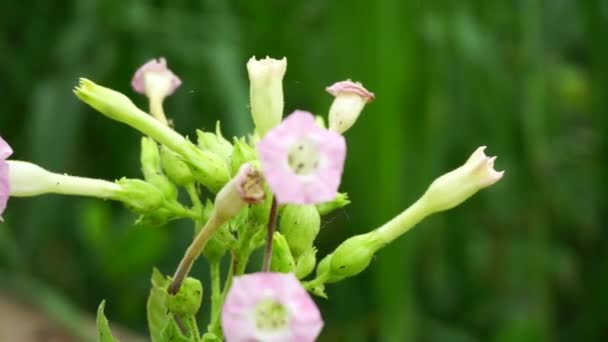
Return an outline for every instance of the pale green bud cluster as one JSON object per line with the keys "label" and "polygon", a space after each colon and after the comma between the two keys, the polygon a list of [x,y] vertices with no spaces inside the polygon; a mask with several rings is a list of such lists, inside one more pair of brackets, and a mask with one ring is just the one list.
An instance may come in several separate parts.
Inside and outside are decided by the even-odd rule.
{"label": "pale green bud cluster", "polygon": [[213,153],[222,159],[228,168],[230,165],[230,160],[233,153],[233,147],[231,143],[223,137],[220,127],[219,121],[216,126],[216,132],[214,133],[197,130],[198,144],[199,148]]}

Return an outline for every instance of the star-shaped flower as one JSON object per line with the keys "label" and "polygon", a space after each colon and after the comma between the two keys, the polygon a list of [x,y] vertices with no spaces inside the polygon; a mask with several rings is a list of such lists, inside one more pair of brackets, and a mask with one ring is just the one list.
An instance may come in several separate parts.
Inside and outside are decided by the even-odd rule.
{"label": "star-shaped flower", "polygon": [[276,197],[278,203],[309,204],[325,202],[335,199],[340,184],[346,153],[346,144],[344,138],[339,134],[322,128],[317,125],[312,114],[305,111],[296,110],[279,125],[268,132],[258,144],[257,148],[263,171],[266,180]]}
{"label": "star-shaped flower", "polygon": [[278,342],[283,341],[304,342],[315,341],[323,326],[323,322],[319,311],[313,300],[293,274],[275,273],[266,272],[249,274],[234,278],[232,286],[226,298],[222,311],[222,326],[227,342],[272,341]]}

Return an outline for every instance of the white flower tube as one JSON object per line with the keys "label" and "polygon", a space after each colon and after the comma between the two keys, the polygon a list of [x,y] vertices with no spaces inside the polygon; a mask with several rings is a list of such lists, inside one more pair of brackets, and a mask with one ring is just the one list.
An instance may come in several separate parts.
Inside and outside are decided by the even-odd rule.
{"label": "white flower tube", "polygon": [[258,61],[254,56],[247,62],[247,67],[250,83],[250,101],[252,117],[255,124],[257,133],[262,136],[269,130],[280,123],[283,113],[284,106],[283,87],[282,81],[286,71],[287,64],[286,57],[278,60],[267,57]]}
{"label": "white flower tube", "polygon": [[121,186],[113,182],[103,180],[87,178],[58,174],[50,172],[32,163],[21,161],[15,161],[11,160],[7,161],[9,169],[10,196],[21,197],[35,196],[48,193],[53,193],[69,195],[76,195],[103,198],[115,198],[121,189]]}

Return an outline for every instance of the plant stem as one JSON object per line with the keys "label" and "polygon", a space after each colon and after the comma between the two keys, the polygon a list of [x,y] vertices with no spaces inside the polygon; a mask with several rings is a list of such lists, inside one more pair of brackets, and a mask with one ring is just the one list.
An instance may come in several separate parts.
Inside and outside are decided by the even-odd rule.
{"label": "plant stem", "polygon": [[267,236],[263,262],[262,272],[268,272],[270,268],[270,264],[272,253],[272,247],[273,237],[274,231],[276,227],[277,217],[277,203],[276,198],[273,198],[269,216],[268,224],[267,229]]}
{"label": "plant stem", "polygon": [[173,280],[168,289],[168,293],[173,295],[177,293],[179,290],[183,281],[188,274],[194,262],[202,252],[206,244],[212,236],[221,226],[225,221],[214,214],[213,214],[188,248],[177,269],[173,277]]}
{"label": "plant stem", "polygon": [[[220,301],[220,305],[222,305],[231,286],[232,282],[233,276],[236,272],[237,257],[234,251],[231,251],[231,262],[229,271],[227,274],[226,279],[224,283],[224,287],[221,294]],[[212,315],[210,323],[208,327],[208,331],[214,334],[221,339],[222,337],[222,332],[220,328],[220,322],[221,310],[218,310],[218,312],[216,315]]]}
{"label": "plant stem", "polygon": [[220,264],[219,260],[210,263],[210,272],[212,289],[211,302],[211,319],[210,328],[214,322],[218,320],[222,303],[222,293],[220,279]]}

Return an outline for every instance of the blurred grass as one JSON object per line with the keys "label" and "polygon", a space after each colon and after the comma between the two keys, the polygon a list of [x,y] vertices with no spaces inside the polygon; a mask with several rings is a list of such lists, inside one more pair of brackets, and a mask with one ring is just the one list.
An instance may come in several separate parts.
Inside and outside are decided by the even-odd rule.
{"label": "blurred grass", "polygon": [[[608,295],[607,203],[608,109],[608,7],[603,0],[453,1],[273,1],[58,1],[0,2],[0,92],[3,104],[0,132],[14,147],[16,159],[30,160],[52,170],[109,179],[138,175],[138,133],[95,114],[70,94],[78,76],[85,76],[129,94],[143,107],[146,102],[128,88],[133,69],[152,56],[165,56],[185,83],[166,106],[180,132],[192,136],[196,128],[211,129],[220,118],[227,136],[244,134],[250,129],[245,62],[251,55],[289,58],[285,82],[286,112],[299,108],[325,115],[332,99],[322,88],[338,80],[349,78],[361,81],[378,96],[347,135],[349,154],[342,188],[349,192],[354,204],[329,218],[319,238],[320,256],[330,251],[344,238],[379,226],[416,199],[436,176],[460,164],[478,145],[488,145],[489,153],[498,155],[498,168],[508,170],[505,179],[455,210],[430,219],[380,253],[368,272],[327,289],[331,300],[320,302],[327,323],[322,340],[370,341],[602,341],[607,339]],[[159,229],[132,229],[133,216],[116,204],[52,196],[34,199],[12,199],[0,232],[0,267],[18,279],[25,275],[39,279],[93,313],[102,297],[115,308],[113,320],[144,330],[144,302],[152,264],[170,274],[190,236],[190,226],[180,223]],[[206,278],[204,265],[195,271]]]}

